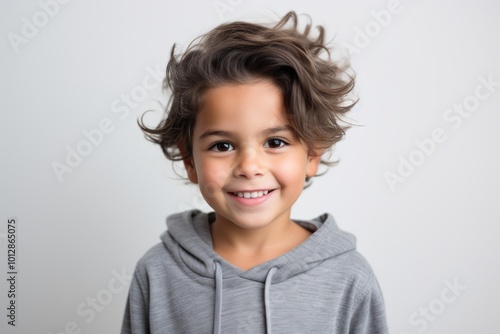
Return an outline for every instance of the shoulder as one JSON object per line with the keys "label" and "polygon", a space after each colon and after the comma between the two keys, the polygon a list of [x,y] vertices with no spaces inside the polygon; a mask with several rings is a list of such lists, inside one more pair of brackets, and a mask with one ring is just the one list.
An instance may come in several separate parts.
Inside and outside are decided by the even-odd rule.
{"label": "shoulder", "polygon": [[347,275],[355,276],[364,281],[369,280],[374,276],[374,272],[371,266],[367,260],[359,251],[355,250],[351,250],[342,254],[340,254],[336,260],[337,264],[336,270],[340,270]]}
{"label": "shoulder", "polygon": [[153,245],[150,249],[146,251],[142,257],[138,260],[137,266],[146,267],[153,265],[160,261],[166,256],[168,255],[168,252],[163,242],[158,242],[157,244]]}
{"label": "shoulder", "polygon": [[340,285],[351,290],[356,299],[363,298],[368,294],[374,292],[377,294],[380,289],[373,269],[364,256],[356,250],[352,250],[332,258],[328,259],[321,264],[321,266],[324,271],[325,277],[329,277],[339,285]]}
{"label": "shoulder", "polygon": [[173,260],[170,254],[163,243],[159,242],[150,248],[138,261],[135,268],[134,274],[135,278],[141,281],[149,280],[150,276],[155,276],[165,271],[168,267],[172,265]]}

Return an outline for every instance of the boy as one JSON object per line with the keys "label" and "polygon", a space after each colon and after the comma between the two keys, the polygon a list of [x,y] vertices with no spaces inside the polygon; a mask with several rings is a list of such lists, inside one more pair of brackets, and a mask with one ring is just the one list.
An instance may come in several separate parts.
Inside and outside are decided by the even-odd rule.
{"label": "boy", "polygon": [[209,214],[194,210],[173,215],[167,218],[168,230],[161,236],[162,242],[151,249],[138,263],[131,285],[121,333],[316,333],[387,333],[383,298],[376,279],[369,265],[355,249],[355,237],[338,229],[331,215],[326,214],[309,221],[290,220],[291,208],[309,179],[316,174],[324,153],[343,137],[345,128],[340,125],[340,116],[350,110],[355,103],[346,103],[354,84],[354,78],[345,74],[347,70],[322,55],[328,50],[323,41],[323,27],[315,40],[309,37],[310,24],[302,34],[297,30],[297,15],[290,11],[274,27],[238,22],[220,25],[204,36],[181,56],[176,56],[173,47],[165,83],[172,93],[166,118],[153,130],[139,123],[150,141],[160,144],[168,159],[183,161],[189,181],[199,185],[201,193],[214,211]]}

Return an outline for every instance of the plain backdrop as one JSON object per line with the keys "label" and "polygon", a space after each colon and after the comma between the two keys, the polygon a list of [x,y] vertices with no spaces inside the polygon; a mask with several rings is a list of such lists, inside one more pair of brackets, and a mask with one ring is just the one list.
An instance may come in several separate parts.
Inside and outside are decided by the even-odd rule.
{"label": "plain backdrop", "polygon": [[[0,333],[117,333],[120,327],[130,278],[137,260],[154,244],[165,229],[165,217],[171,213],[194,208],[209,210],[195,187],[180,181],[158,148],[145,140],[136,123],[138,117],[151,108],[146,121],[153,124],[161,118],[162,106],[167,100],[160,84],[173,42],[183,50],[192,39],[221,23],[234,20],[273,22],[290,10],[311,15],[313,24],[324,25],[334,46],[349,54],[358,78],[356,92],[361,100],[349,117],[357,124],[337,146],[333,156],[341,161],[305,191],[293,209],[293,218],[308,219],[327,211],[333,214],[341,228],[356,234],[359,249],[373,267],[384,294],[391,333],[404,334],[424,333],[433,334],[499,333],[498,301],[500,297],[499,179],[500,69],[499,3],[490,0],[466,1],[395,0],[319,1],[208,0],[204,1],[94,1],[3,1],[0,5],[0,137],[0,306]],[[16,327],[7,325],[7,219],[17,218],[17,271]]]}

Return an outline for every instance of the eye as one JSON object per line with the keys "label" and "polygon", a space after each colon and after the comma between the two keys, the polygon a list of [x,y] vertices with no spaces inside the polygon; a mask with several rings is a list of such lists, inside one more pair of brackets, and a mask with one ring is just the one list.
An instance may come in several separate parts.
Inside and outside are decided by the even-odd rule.
{"label": "eye", "polygon": [[268,140],[265,145],[266,148],[280,148],[285,146],[288,145],[286,142],[280,139],[276,138],[272,138]]}
{"label": "eye", "polygon": [[234,149],[232,145],[230,143],[226,142],[218,142],[214,144],[209,148],[212,151],[221,152],[225,152],[230,151]]}

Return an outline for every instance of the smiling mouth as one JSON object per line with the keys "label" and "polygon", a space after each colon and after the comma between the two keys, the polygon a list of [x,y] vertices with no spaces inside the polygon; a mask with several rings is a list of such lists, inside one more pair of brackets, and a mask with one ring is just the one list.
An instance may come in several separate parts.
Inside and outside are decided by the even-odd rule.
{"label": "smiling mouth", "polygon": [[262,191],[244,192],[231,192],[231,194],[241,198],[257,198],[262,197],[266,195],[272,191],[273,190],[266,190]]}

